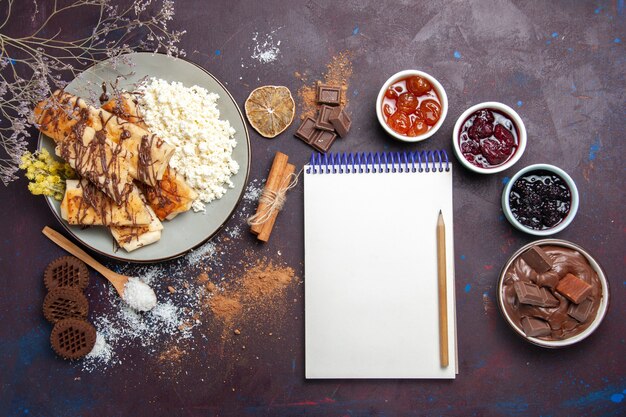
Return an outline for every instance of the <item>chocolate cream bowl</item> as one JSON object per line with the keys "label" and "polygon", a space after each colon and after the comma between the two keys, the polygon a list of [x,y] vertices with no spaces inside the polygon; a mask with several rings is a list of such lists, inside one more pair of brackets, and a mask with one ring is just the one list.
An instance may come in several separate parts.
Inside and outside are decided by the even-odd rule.
{"label": "chocolate cream bowl", "polygon": [[[583,340],[592,334],[598,327],[606,315],[609,303],[609,288],[605,273],[598,263],[586,250],[571,242],[560,239],[544,239],[532,242],[524,246],[514,253],[504,266],[500,274],[497,287],[497,300],[499,309],[502,316],[512,329],[521,337],[527,341],[536,345],[547,348],[563,348],[577,343]],[[602,295],[602,299],[595,317],[589,327],[578,334],[563,340],[544,340],[539,338],[526,336],[522,328],[517,325],[508,314],[504,304],[503,291],[504,293],[504,281],[506,272],[516,259],[526,250],[535,245],[542,246],[546,245],[559,246],[577,251],[584,256],[589,263],[591,267],[597,274],[601,284]]]}

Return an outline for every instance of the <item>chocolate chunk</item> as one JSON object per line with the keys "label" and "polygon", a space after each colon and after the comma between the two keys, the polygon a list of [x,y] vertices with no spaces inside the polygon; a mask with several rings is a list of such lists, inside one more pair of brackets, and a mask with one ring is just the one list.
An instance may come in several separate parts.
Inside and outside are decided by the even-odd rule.
{"label": "chocolate chunk", "polygon": [[325,153],[329,150],[337,135],[333,132],[326,131],[322,130],[317,130],[314,134],[312,138],[312,142],[309,144],[319,151]]}
{"label": "chocolate chunk", "polygon": [[546,321],[534,318],[524,317],[521,321],[522,327],[525,333],[529,337],[536,337],[547,336],[551,334],[551,330],[549,325]]}
{"label": "chocolate chunk", "polygon": [[551,269],[553,264],[552,260],[549,255],[538,246],[533,246],[521,255],[522,259],[532,268],[538,273],[542,273],[547,271]]}
{"label": "chocolate chunk", "polygon": [[560,302],[547,288],[541,288],[541,291],[544,298],[543,305],[540,306],[542,307],[555,307],[559,306]]}
{"label": "chocolate chunk", "polygon": [[329,120],[340,137],[345,137],[349,131],[351,124],[351,119],[345,111],[343,107],[335,107],[330,115]]}
{"label": "chocolate chunk", "polygon": [[317,95],[317,102],[321,104],[327,104],[335,106],[340,104],[341,94],[341,88],[336,86],[326,85],[322,84],[318,84],[316,89]]}
{"label": "chocolate chunk", "polygon": [[570,304],[567,314],[583,324],[587,320],[593,308],[593,298],[587,298],[579,304]]}
{"label": "chocolate chunk", "polygon": [[316,121],[312,117],[308,117],[303,120],[301,124],[298,128],[294,135],[302,140],[308,144],[312,143],[313,136],[316,131],[315,127]]}
{"label": "chocolate chunk", "polygon": [[514,284],[514,288],[520,303],[525,304],[543,307],[554,307],[559,305],[559,302],[547,289],[539,287],[531,283],[519,281]]}
{"label": "chocolate chunk", "polygon": [[317,129],[329,131],[334,131],[335,129],[333,125],[329,120],[331,114],[333,109],[333,107],[326,105],[322,105],[319,111],[317,119],[315,124],[315,128]]}
{"label": "chocolate chunk", "polygon": [[556,287],[557,291],[573,303],[578,304],[586,298],[592,292],[592,286],[576,276],[570,273],[566,275],[560,280]]}

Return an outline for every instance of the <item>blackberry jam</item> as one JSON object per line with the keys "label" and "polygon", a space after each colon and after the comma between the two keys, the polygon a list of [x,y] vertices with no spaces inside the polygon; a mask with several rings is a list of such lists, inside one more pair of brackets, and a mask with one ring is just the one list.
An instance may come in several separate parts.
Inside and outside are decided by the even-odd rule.
{"label": "blackberry jam", "polygon": [[563,179],[554,173],[544,170],[536,170],[528,173],[516,180],[511,189],[509,196],[509,202],[512,214],[522,225],[535,230],[544,230],[552,228],[561,223],[569,215],[571,204],[571,191]]}
{"label": "blackberry jam", "polygon": [[459,133],[459,146],[464,157],[472,164],[481,168],[493,168],[502,165],[512,158],[519,146],[517,127],[507,115],[492,109],[482,109],[472,114],[463,124]]}

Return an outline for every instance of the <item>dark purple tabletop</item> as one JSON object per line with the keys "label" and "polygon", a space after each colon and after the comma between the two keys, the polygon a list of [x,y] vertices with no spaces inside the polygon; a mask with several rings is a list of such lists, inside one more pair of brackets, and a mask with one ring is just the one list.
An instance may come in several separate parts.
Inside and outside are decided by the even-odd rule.
{"label": "dark purple tabletop", "polygon": [[[43,198],[29,195],[24,178],[0,189],[1,215],[0,266],[3,288],[0,300],[0,414],[10,416],[208,416],[310,415],[315,416],[390,416],[394,415],[521,416],[624,415],[626,388],[624,352],[625,251],[624,186],[624,2],[514,1],[433,2],[315,1],[214,2],[179,0],[172,27],[188,30],[181,43],[189,59],[208,70],[224,83],[241,107],[252,88],[269,84],[289,86],[297,103],[304,73],[310,84],[321,77],[333,56],[349,50],[353,69],[348,91],[353,127],[348,137],[335,142],[332,151],[401,151],[445,148],[452,156],[452,128],[459,115],[472,104],[492,100],[508,104],[522,116],[528,132],[528,147],[516,166],[500,174],[481,176],[467,171],[454,159],[454,224],[459,365],[457,380],[305,380],[303,357],[303,185],[291,192],[268,244],[256,242],[244,222],[256,206],[252,198],[244,199],[224,230],[201,253],[149,267],[129,265],[97,258],[111,268],[135,276],[158,271],[154,285],[160,298],[169,297],[167,286],[198,285],[196,278],[204,270],[215,283],[235,281],[256,258],[295,268],[297,279],[280,294],[279,309],[269,307],[236,323],[242,334],[237,336],[205,308],[187,340],[164,334],[145,347],[136,339],[115,347],[116,361],[87,370],[81,362],[71,363],[58,358],[49,347],[50,325],[42,318],[41,307],[45,291],[41,278],[47,263],[66,253],[40,234],[45,225],[62,230]],[[500,270],[514,250],[535,239],[514,229],[503,216],[499,199],[505,182],[519,169],[532,163],[553,163],[571,174],[580,192],[580,209],[573,223],[556,237],[573,241],[591,252],[605,269],[611,288],[609,313],[597,332],[579,344],[566,349],[550,350],[533,346],[516,336],[497,310],[495,289]],[[410,144],[395,142],[378,126],[373,105],[381,84],[393,73],[410,67],[432,73],[446,89],[451,107],[441,130],[424,143]],[[252,156],[250,193],[265,179],[275,151],[284,151],[299,168],[309,159],[311,149],[293,136],[296,122],[285,133],[269,141],[250,129]],[[92,322],[113,309],[105,281],[92,270],[88,294]],[[276,47],[276,59],[267,63],[255,56],[255,47]],[[81,30],[91,23],[85,16],[77,22],[65,22],[64,30]],[[12,20],[6,29],[16,31],[31,19]],[[171,354],[177,345],[183,353]]]}

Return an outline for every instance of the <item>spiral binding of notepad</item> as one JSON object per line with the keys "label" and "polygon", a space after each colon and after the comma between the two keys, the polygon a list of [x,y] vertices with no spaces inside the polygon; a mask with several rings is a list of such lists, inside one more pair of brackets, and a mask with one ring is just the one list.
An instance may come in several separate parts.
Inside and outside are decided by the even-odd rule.
{"label": "spiral binding of notepad", "polygon": [[443,150],[405,152],[331,153],[327,154],[313,153],[306,169],[306,174],[381,173],[434,172],[450,171],[450,165],[447,152]]}

